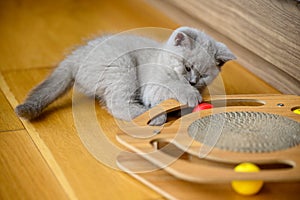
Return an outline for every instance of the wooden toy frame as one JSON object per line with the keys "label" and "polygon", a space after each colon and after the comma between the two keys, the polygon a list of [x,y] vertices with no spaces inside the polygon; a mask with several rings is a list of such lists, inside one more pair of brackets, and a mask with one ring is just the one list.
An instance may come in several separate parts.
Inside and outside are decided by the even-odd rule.
{"label": "wooden toy frame", "polygon": [[[154,117],[165,112],[169,113],[175,110],[179,110],[185,108],[174,100],[168,100],[155,107],[138,117],[130,123],[123,122],[122,129],[124,131],[117,135],[118,141],[156,166],[164,170],[175,177],[185,181],[201,183],[217,183],[228,182],[234,180],[253,180],[258,179],[272,182],[293,181],[300,181],[300,145],[285,149],[276,151],[259,153],[251,153],[227,151],[209,146],[193,140],[187,133],[188,127],[196,120],[207,116],[225,112],[261,112],[279,115],[300,122],[300,115],[293,112],[294,109],[300,108],[300,97],[291,95],[233,95],[231,96],[215,96],[205,101],[213,104],[215,108],[188,114],[178,119],[172,123],[168,123],[163,126],[148,126],[148,122]],[[263,170],[256,173],[241,173],[233,171],[233,166],[242,162],[251,162],[262,166]],[[199,149],[204,149],[199,158]]]}

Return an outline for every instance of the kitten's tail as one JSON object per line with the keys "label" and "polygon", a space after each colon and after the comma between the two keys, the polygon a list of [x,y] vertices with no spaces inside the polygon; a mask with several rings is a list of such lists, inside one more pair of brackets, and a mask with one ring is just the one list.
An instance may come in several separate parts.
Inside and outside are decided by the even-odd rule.
{"label": "kitten's tail", "polygon": [[17,106],[15,111],[19,117],[25,118],[30,120],[35,118],[39,116],[43,110],[45,108],[51,103],[68,91],[73,85],[74,81],[74,72],[71,72],[74,68],[66,63],[62,62],[53,72],[49,77],[32,90],[26,99],[24,103]]}

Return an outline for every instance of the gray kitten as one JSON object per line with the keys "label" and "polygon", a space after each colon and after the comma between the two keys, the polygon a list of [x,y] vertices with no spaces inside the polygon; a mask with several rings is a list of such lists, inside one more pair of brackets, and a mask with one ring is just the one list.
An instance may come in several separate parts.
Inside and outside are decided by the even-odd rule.
{"label": "gray kitten", "polygon": [[[218,74],[222,65],[226,62],[235,58],[231,51],[222,43],[216,41],[201,31],[187,27],[180,27],[174,31],[165,43],[160,43],[151,39],[139,36],[131,35],[108,35],[90,41],[87,45],[80,47],[59,64],[59,65],[48,78],[31,91],[24,103],[16,107],[15,111],[20,117],[31,119],[37,118],[47,106],[70,89],[74,84],[76,89],[89,96],[96,97],[108,110],[111,114],[117,118],[125,120],[130,120],[141,114],[164,100],[172,98],[178,100],[181,104],[185,104],[191,107],[196,106],[202,99],[200,92],[205,86],[211,83]],[[164,123],[167,117],[164,114],[153,119],[149,125],[160,125]]]}

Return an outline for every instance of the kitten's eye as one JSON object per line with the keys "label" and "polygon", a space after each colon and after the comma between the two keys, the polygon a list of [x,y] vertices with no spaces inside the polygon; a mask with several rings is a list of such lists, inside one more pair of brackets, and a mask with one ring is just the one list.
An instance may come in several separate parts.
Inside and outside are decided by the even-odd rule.
{"label": "kitten's eye", "polygon": [[217,60],[216,63],[216,64],[218,67],[222,67],[225,63],[225,62],[221,60]]}
{"label": "kitten's eye", "polygon": [[200,78],[207,78],[209,76],[206,74],[202,74],[201,73]]}
{"label": "kitten's eye", "polygon": [[191,70],[191,68],[187,66],[185,68],[187,72],[190,72]]}

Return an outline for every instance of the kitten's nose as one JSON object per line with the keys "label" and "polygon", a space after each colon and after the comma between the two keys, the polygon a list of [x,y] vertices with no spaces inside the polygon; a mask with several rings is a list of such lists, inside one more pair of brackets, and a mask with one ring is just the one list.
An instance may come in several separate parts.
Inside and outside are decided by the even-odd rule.
{"label": "kitten's nose", "polygon": [[189,83],[193,86],[197,85],[196,84],[196,82],[194,81],[189,81]]}

